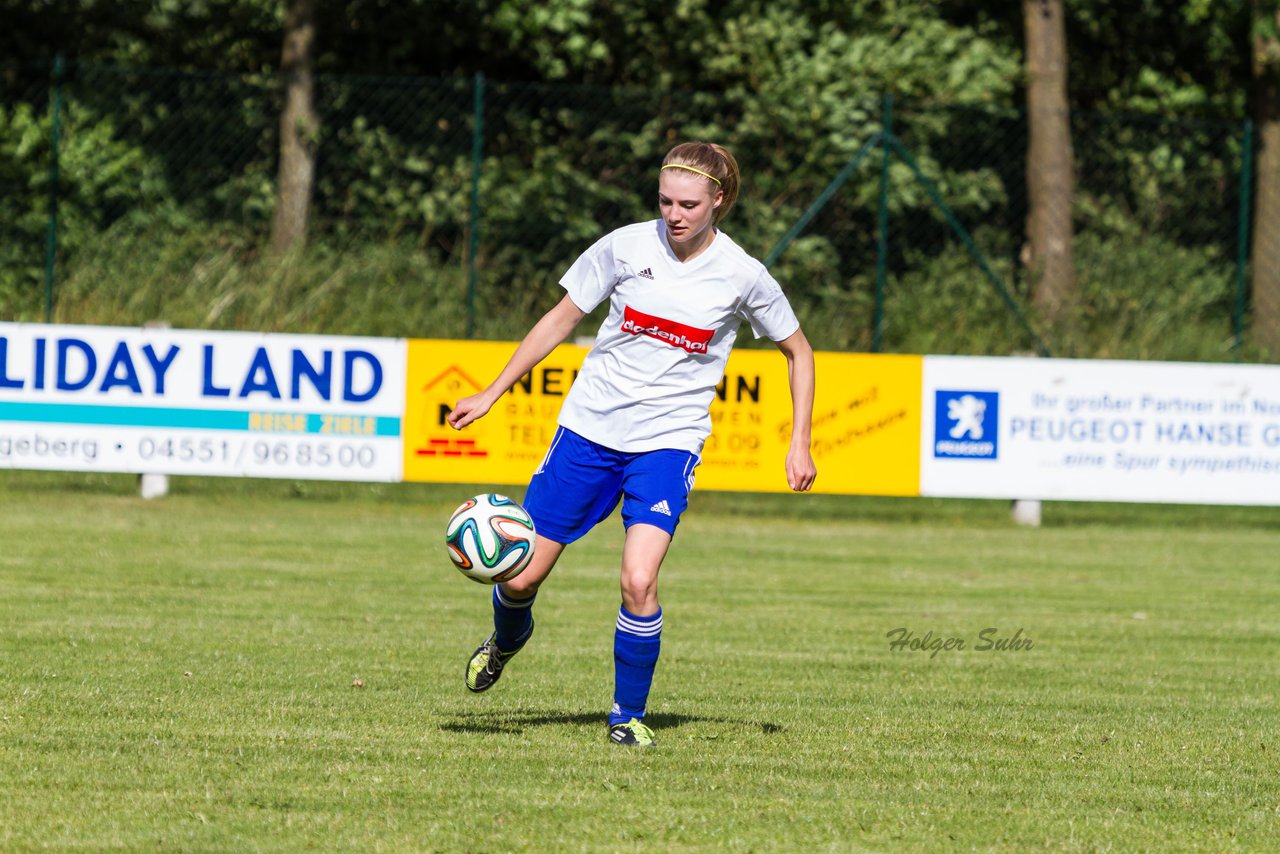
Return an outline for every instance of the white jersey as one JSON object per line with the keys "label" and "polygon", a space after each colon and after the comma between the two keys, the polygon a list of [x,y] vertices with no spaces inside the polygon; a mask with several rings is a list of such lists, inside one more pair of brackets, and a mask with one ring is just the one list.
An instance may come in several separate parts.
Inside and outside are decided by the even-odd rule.
{"label": "white jersey", "polygon": [[624,452],[676,449],[698,454],[711,430],[709,410],[742,320],[749,322],[756,337],[766,336],[778,342],[792,335],[800,325],[780,287],[764,267],[720,231],[703,253],[682,264],[668,244],[664,222],[656,220],[624,227],[605,236],[578,258],[560,282],[573,302],[588,313],[608,297],[611,309],[563,404],[559,424],[605,447]]}

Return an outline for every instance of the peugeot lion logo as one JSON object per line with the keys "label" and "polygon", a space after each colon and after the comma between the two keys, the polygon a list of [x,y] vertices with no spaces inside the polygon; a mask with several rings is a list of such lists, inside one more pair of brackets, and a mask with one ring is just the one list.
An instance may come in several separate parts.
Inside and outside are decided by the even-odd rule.
{"label": "peugeot lion logo", "polygon": [[996,459],[998,455],[998,420],[999,392],[959,390],[937,390],[935,394],[935,423],[934,454],[935,458]]}

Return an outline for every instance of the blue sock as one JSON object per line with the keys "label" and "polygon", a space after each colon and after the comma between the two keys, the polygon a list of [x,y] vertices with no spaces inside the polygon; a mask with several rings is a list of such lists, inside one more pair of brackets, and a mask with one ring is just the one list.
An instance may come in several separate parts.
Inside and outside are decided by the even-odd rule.
{"label": "blue sock", "polygon": [[495,586],[492,599],[494,611],[495,643],[500,651],[510,654],[520,650],[533,632],[532,606],[536,597],[536,593],[526,599],[514,599],[504,594],[500,586]]}
{"label": "blue sock", "polygon": [[650,616],[639,617],[620,607],[615,632],[615,685],[614,704],[609,717],[609,724],[625,723],[633,718],[643,719],[657,661],[659,657],[662,622],[662,609]]}

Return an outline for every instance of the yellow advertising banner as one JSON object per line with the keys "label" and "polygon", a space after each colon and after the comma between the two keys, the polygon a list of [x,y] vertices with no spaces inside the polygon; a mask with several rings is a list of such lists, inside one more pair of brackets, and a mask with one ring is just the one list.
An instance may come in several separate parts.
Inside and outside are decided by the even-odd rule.
{"label": "yellow advertising banner", "polygon": [[[512,343],[409,340],[408,344],[407,396],[403,428],[405,481],[525,484],[544,456],[555,429],[559,408],[588,350],[563,344],[504,396],[486,417],[462,431],[454,431],[444,419],[457,400],[481,389],[502,369],[517,345]],[[815,492],[888,495],[918,495],[922,359],[918,356],[817,353],[817,378],[812,450],[818,470]],[[787,492],[784,462],[790,435],[791,407],[786,358],[774,350],[735,350],[711,409],[714,430],[706,445],[696,479],[698,489]]]}
{"label": "yellow advertising banner", "polygon": [[404,481],[512,484],[526,484],[544,456],[555,430],[560,406],[588,350],[562,344],[500,399],[487,416],[458,432],[448,425],[446,417],[458,399],[480,391],[500,372],[518,345],[514,343],[409,339],[404,427]]}
{"label": "yellow advertising banner", "polygon": [[[916,356],[816,353],[817,376],[811,447],[818,474],[814,492],[880,495],[918,495],[922,357]],[[786,358],[778,351],[741,349],[733,351],[727,363],[726,376],[710,411],[714,426],[697,473],[697,489],[786,492],[785,457],[789,446],[792,411]]]}

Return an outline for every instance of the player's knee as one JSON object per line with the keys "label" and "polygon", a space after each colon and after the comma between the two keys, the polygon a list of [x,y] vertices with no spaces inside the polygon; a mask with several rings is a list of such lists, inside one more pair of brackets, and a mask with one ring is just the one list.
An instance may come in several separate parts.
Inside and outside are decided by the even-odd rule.
{"label": "player's knee", "polygon": [[656,609],[657,601],[657,577],[631,576],[623,576],[621,583],[621,591],[623,603],[631,613],[643,616]]}
{"label": "player's knee", "polygon": [[502,584],[503,592],[514,598],[521,599],[528,598],[536,594],[543,579],[526,576],[522,574]]}

